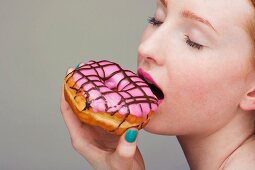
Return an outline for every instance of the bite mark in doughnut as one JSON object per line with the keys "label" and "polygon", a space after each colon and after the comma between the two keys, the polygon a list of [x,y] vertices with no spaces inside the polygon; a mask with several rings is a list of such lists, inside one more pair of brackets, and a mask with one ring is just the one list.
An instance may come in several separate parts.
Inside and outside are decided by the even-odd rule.
{"label": "bite mark in doughnut", "polygon": [[114,134],[119,135],[125,132],[125,130],[131,127],[135,127],[139,129],[143,128],[148,122],[151,117],[158,107],[158,100],[149,87],[144,81],[131,71],[122,69],[118,64],[104,60],[102,61],[91,61],[76,68],[65,77],[64,86],[65,99],[69,104],[74,112],[79,118],[82,121],[89,124],[101,127],[106,130]]}

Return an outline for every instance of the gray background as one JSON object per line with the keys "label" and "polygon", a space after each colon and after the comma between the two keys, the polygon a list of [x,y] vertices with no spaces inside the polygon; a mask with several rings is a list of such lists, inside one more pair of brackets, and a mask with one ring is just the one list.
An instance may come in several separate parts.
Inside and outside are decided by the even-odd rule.
{"label": "gray background", "polygon": [[[140,37],[147,23],[147,18],[153,15],[155,7],[155,0],[130,0],[126,1],[110,0],[104,1],[84,0],[0,0],[0,108],[0,170],[69,170],[91,169],[87,162],[77,153],[72,148],[65,124],[60,113],[59,105],[60,89],[67,67],[73,67],[83,61],[105,59],[114,61],[125,67],[135,71],[137,51]],[[188,169],[186,161],[177,140],[173,137],[153,135],[141,130],[139,141],[139,146],[143,154],[147,169]]]}

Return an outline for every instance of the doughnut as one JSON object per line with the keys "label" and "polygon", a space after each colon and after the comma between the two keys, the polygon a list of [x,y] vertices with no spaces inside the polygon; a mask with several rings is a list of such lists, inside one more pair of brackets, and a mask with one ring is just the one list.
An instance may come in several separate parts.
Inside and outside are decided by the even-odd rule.
{"label": "doughnut", "polygon": [[74,70],[67,74],[64,80],[64,93],[65,99],[68,103],[73,111],[81,121],[90,125],[98,126],[115,135],[122,135],[128,128],[135,127],[139,130],[143,128],[147,124],[158,107],[159,103],[158,99],[153,93],[147,83],[132,71],[123,69],[118,64],[106,60],[96,61],[92,60],[84,64],[79,65]]}

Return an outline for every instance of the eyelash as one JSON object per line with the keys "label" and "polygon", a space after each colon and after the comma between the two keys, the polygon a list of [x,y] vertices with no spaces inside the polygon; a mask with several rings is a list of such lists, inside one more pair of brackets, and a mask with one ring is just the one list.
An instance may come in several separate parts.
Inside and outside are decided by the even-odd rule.
{"label": "eyelash", "polygon": [[148,19],[148,23],[153,25],[154,26],[161,26],[159,25],[163,24],[163,22],[158,20],[154,17],[149,17]]}
{"label": "eyelash", "polygon": [[201,50],[204,46],[195,42],[191,40],[190,40],[189,36],[185,35],[186,37],[186,43],[193,48],[198,49],[196,50]]}
{"label": "eyelash", "polygon": [[[196,50],[201,50],[204,46],[193,41],[188,37],[190,36],[185,35],[186,43],[193,48],[198,49]],[[154,17],[149,17],[148,19],[148,23],[153,25],[154,26],[161,26],[159,25],[163,24],[163,22],[158,20]]]}

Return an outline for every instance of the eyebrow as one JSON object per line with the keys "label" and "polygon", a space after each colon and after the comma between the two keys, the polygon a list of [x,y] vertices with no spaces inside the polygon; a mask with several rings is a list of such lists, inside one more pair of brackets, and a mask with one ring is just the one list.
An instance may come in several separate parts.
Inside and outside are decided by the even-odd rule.
{"label": "eyebrow", "polygon": [[[188,10],[185,10],[181,12],[181,16],[185,17],[183,18],[188,18],[202,23],[206,25],[212,29],[217,33],[218,33],[217,31],[208,20],[201,17],[200,17],[194,13]],[[160,0],[160,1],[163,5],[166,9],[167,7],[167,0]]]}
{"label": "eyebrow", "polygon": [[160,1],[163,5],[166,9],[167,7],[167,1],[165,0],[160,0]]}
{"label": "eyebrow", "polygon": [[212,25],[209,21],[201,17],[200,17],[194,13],[188,10],[185,10],[181,12],[181,16],[183,16],[185,18],[191,19],[202,23],[206,25],[212,29],[217,33],[217,31]]}

